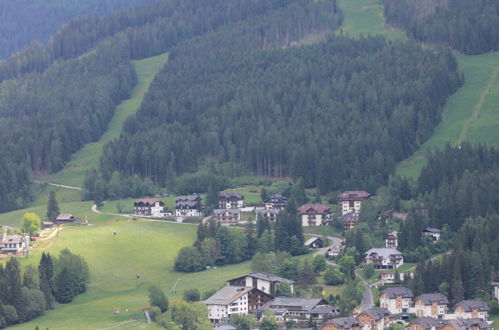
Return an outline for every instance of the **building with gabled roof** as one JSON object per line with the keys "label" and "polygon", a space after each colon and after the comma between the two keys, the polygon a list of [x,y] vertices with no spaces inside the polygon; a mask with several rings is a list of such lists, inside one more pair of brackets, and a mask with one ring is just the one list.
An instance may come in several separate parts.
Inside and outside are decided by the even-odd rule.
{"label": "building with gabled roof", "polygon": [[258,289],[252,287],[230,286],[226,286],[204,301],[205,304],[208,308],[208,318],[215,323],[219,323],[221,320],[229,318],[231,315],[236,314],[245,315],[254,312],[272,299],[272,297],[266,293]]}
{"label": "building with gabled roof", "polygon": [[302,220],[302,227],[315,226],[322,226],[328,224],[331,219],[332,212],[330,207],[326,205],[318,204],[304,204],[297,210]]}
{"label": "building with gabled roof", "polygon": [[357,315],[357,319],[363,324],[363,329],[375,329],[382,330],[390,325],[391,321],[391,314],[387,309],[383,308],[370,308],[370,309],[363,311]]}
{"label": "building with gabled roof", "polygon": [[287,202],[287,198],[279,194],[273,194],[265,200],[265,209],[269,210],[274,209],[283,210],[286,206]]}
{"label": "building with gabled roof", "polygon": [[197,195],[192,195],[188,196],[180,196],[176,197],[176,216],[181,217],[189,216],[193,217],[198,216],[202,216],[201,207],[201,198]]}
{"label": "building with gabled roof", "polygon": [[164,204],[161,200],[150,198],[145,198],[137,200],[134,204],[134,212],[136,215],[153,216],[161,217],[164,213]]}
{"label": "building with gabled roof", "polygon": [[395,249],[385,248],[373,248],[365,252],[366,263],[373,264],[374,268],[379,269],[389,269],[396,268],[404,264],[403,254],[399,251]]}
{"label": "building with gabled roof", "polygon": [[351,212],[346,214],[341,217],[341,221],[343,224],[345,232],[346,231],[352,229],[356,227],[359,221],[359,214],[357,213]]}
{"label": "building with gabled roof", "polygon": [[305,241],[304,245],[308,247],[313,249],[322,248],[324,244],[324,241],[319,237],[312,237]]}
{"label": "building with gabled roof", "polygon": [[241,210],[239,209],[214,209],[213,212],[214,218],[217,222],[222,223],[236,223],[240,221],[241,219]]}
{"label": "building with gabled roof", "polygon": [[440,321],[434,318],[430,317],[418,317],[410,322],[407,327],[406,329],[411,330],[435,330],[440,329],[442,325],[442,321]]}
{"label": "building with gabled roof", "polygon": [[407,313],[412,303],[414,296],[412,292],[409,288],[401,287],[389,287],[381,291],[380,296],[380,307],[385,308],[391,313],[394,314]]}
{"label": "building with gabled roof", "polygon": [[445,314],[447,314],[448,306],[449,302],[447,297],[440,293],[426,293],[422,294],[415,298],[414,311],[417,317],[432,317],[440,319],[444,317]]}
{"label": "building with gabled roof", "polygon": [[59,214],[56,218],[54,222],[56,224],[72,223],[78,219],[71,214]]}
{"label": "building with gabled roof", "polygon": [[433,241],[437,241],[440,240],[441,234],[441,230],[436,228],[427,227],[427,228],[423,230],[423,234],[432,238]]}
{"label": "building with gabled roof", "polygon": [[280,284],[284,283],[288,284],[290,288],[292,293],[294,293],[294,281],[267,273],[259,272],[251,273],[247,275],[232,279],[228,281],[228,285],[237,286],[241,286],[252,287],[257,288],[266,293],[272,295],[270,296],[275,296]]}
{"label": "building with gabled roof", "polygon": [[360,330],[363,328],[363,324],[358,320],[356,318],[350,317],[342,317],[340,318],[334,318],[329,320],[324,323],[321,329],[324,330],[337,330],[341,329],[346,330]]}
{"label": "building with gabled roof", "polygon": [[488,316],[489,306],[484,302],[480,300],[476,299],[474,300],[464,300],[459,302],[455,305],[454,310],[455,314],[458,319],[480,319],[487,320]]}
{"label": "building with gabled roof", "polygon": [[397,231],[396,231],[388,233],[385,239],[385,247],[388,248],[397,248],[398,246],[398,235]]}
{"label": "building with gabled roof", "polygon": [[0,233],[0,254],[20,254],[29,249],[29,240],[30,242],[29,236],[15,235],[11,235],[4,233]]}
{"label": "building with gabled roof", "polygon": [[440,329],[443,330],[490,330],[495,329],[489,323],[484,320],[480,319],[455,319],[457,320],[452,320],[442,325]]}
{"label": "building with gabled roof", "polygon": [[238,193],[223,193],[218,196],[219,203],[219,209],[233,209],[242,208],[244,204],[244,197],[242,194]]}
{"label": "building with gabled roof", "polygon": [[352,212],[359,214],[361,209],[362,203],[365,200],[369,199],[371,195],[365,191],[346,191],[338,195],[338,204],[341,205],[342,215],[344,215]]}

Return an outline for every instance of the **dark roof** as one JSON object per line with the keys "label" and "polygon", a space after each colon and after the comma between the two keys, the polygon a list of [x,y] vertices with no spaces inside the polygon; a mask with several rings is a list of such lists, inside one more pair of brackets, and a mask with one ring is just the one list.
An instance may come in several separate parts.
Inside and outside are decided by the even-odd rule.
{"label": "dark roof", "polygon": [[191,201],[189,202],[198,201],[200,200],[200,197],[197,195],[190,195],[188,196],[177,196],[175,200],[177,202],[175,203],[182,202],[186,202]]}
{"label": "dark roof", "polygon": [[342,222],[345,223],[357,223],[359,220],[359,214],[352,212],[345,214],[341,219]]}
{"label": "dark roof", "polygon": [[257,273],[252,273],[245,276],[250,276],[256,278],[269,281],[272,282],[285,282],[289,284],[291,284],[296,283],[293,281],[288,279],[273,275],[268,273],[259,272]]}
{"label": "dark roof", "polygon": [[318,305],[327,305],[327,303],[324,299],[320,298],[306,298],[284,297],[277,297],[272,300],[266,303],[262,306],[260,310],[264,311],[268,309],[285,310],[292,309],[293,311],[300,312],[298,311],[310,312]]}
{"label": "dark roof", "polygon": [[360,314],[367,314],[374,318],[376,321],[382,319],[384,316],[389,315],[387,316],[391,315],[389,311],[385,308],[371,308],[369,309],[364,311]]}
{"label": "dark roof", "polygon": [[303,244],[307,246],[315,242],[316,241],[320,241],[322,244],[323,240],[319,237],[313,237],[309,239]]}
{"label": "dark roof", "polygon": [[303,214],[307,213],[310,210],[312,210],[317,213],[321,214],[330,212],[331,210],[329,206],[320,204],[305,204],[298,208],[298,213]]}
{"label": "dark roof", "polygon": [[310,312],[310,313],[315,314],[333,314],[341,312],[337,309],[339,308],[328,305],[316,305]]}
{"label": "dark roof", "polygon": [[455,319],[457,320],[452,320],[447,323],[451,325],[452,325],[454,329],[459,330],[466,330],[474,328],[477,329],[495,329],[485,321],[481,319]]}
{"label": "dark roof", "polygon": [[287,200],[286,197],[283,196],[279,194],[274,194],[272,195],[266,199],[266,202],[269,203],[277,201],[278,202],[282,202]]}
{"label": "dark roof", "polygon": [[218,215],[226,213],[231,213],[233,215],[238,215],[242,212],[241,211],[240,209],[214,209],[213,211],[214,215]]}
{"label": "dark roof", "polygon": [[346,191],[338,195],[338,200],[341,201],[359,200],[363,200],[367,199],[371,196],[368,192],[364,191]]}
{"label": "dark roof", "polygon": [[423,230],[423,232],[434,233],[440,233],[441,231],[440,229],[428,227],[427,228]]}
{"label": "dark roof", "polygon": [[472,312],[472,310],[484,311],[488,311],[489,309],[488,305],[484,302],[480,300],[464,300],[458,303],[457,303],[455,307],[459,306],[462,307],[465,312]]}
{"label": "dark roof", "polygon": [[71,221],[75,220],[75,217],[71,214],[59,214],[56,218],[56,220],[61,221]]}
{"label": "dark roof", "polygon": [[219,195],[219,198],[224,197],[228,199],[233,197],[239,199],[244,199],[244,196],[242,194],[238,193],[223,193]]}
{"label": "dark roof", "polygon": [[200,204],[199,203],[198,201],[181,201],[176,203],[176,208],[183,207],[196,207]]}
{"label": "dark roof", "polygon": [[352,317],[342,317],[340,318],[336,318],[328,320],[325,324],[335,324],[338,328],[349,329],[355,326],[356,327],[361,327],[362,325],[360,321]]}
{"label": "dark roof", "polygon": [[151,205],[151,206],[158,202],[161,204],[159,205],[164,205],[164,202],[161,201],[157,199],[147,198],[143,198],[145,199],[136,200],[138,201],[134,202],[134,206],[138,206],[140,204]]}
{"label": "dark roof", "polygon": [[440,327],[441,323],[439,320],[429,317],[419,317],[410,322],[410,324],[416,324],[420,326],[421,328],[426,329],[430,329],[434,327],[436,328]]}
{"label": "dark roof", "polygon": [[446,296],[440,293],[424,293],[426,294],[422,294],[417,297],[416,296],[416,300],[421,300],[421,302],[425,305],[430,305],[434,302],[436,302],[439,304],[449,304],[449,302]]}
{"label": "dark roof", "polygon": [[402,296],[404,298],[413,298],[414,296],[412,292],[409,288],[403,287],[389,287],[383,290],[382,290],[381,294],[385,294],[389,299],[394,299],[398,297],[398,296]]}
{"label": "dark roof", "polygon": [[373,254],[377,254],[379,256],[383,258],[388,258],[393,255],[403,255],[401,252],[395,249],[391,248],[372,248],[366,252],[365,251],[365,255],[369,257]]}

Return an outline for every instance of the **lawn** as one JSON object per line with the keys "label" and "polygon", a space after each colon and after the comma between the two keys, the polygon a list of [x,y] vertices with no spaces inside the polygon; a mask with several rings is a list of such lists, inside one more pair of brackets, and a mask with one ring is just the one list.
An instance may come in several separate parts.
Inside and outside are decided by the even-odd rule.
{"label": "lawn", "polygon": [[436,128],[433,135],[409,158],[403,161],[397,166],[396,174],[417,177],[421,169],[425,165],[427,152],[437,147],[442,148],[448,142],[452,145],[457,145],[463,141],[482,142],[492,146],[499,146],[499,81],[496,70],[499,66],[499,52],[473,56],[457,55],[460,70],[463,74],[465,79],[464,85],[454,94],[449,98],[442,116],[442,120]]}
{"label": "lawn", "polygon": [[118,106],[114,115],[110,122],[106,131],[97,142],[91,143],[86,145],[72,157],[71,161],[65,166],[65,168],[53,176],[44,179],[51,182],[71,186],[82,187],[85,173],[89,169],[93,167],[98,167],[101,154],[104,144],[116,138],[120,135],[123,124],[126,119],[137,111],[141,104],[143,98],[155,76],[166,63],[168,59],[168,52],[160,55],[139,60],[133,61],[137,74],[138,82],[132,91],[130,98],[124,101]]}
{"label": "lawn", "polygon": [[497,315],[493,315],[488,318],[490,319],[488,320],[493,321],[492,325],[495,329],[499,329],[499,314],[495,314]]}
{"label": "lawn", "polygon": [[338,31],[339,34],[345,34],[354,38],[359,38],[362,34],[363,36],[372,35],[381,35],[391,40],[401,38],[405,38],[404,34],[398,30],[388,28],[385,24],[383,12],[383,8],[379,0],[339,0],[339,5],[344,14],[344,20],[343,24]]}

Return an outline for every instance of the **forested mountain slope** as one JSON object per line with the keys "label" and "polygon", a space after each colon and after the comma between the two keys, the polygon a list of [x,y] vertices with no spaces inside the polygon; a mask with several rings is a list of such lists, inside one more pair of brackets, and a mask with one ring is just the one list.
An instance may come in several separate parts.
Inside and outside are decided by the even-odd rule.
{"label": "forested mountain slope", "polygon": [[61,26],[77,16],[90,14],[105,15],[115,10],[126,7],[143,5],[154,0],[80,0],[76,1],[58,0],[29,0],[20,1],[0,0],[0,58],[5,58],[35,41],[45,43]]}
{"label": "forested mountain slope", "polygon": [[494,50],[499,50],[499,0],[494,0],[383,0],[385,17],[392,26],[403,29],[412,37],[418,40],[447,45],[465,54],[479,54]]}

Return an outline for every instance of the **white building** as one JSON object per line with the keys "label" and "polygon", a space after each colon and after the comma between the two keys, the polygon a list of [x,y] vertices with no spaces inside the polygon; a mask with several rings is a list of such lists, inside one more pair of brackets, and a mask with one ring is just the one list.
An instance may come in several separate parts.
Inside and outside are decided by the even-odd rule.
{"label": "white building", "polygon": [[441,235],[441,231],[440,229],[432,228],[429,227],[424,230],[423,229],[423,234],[432,238],[433,241],[437,241],[440,240]]}
{"label": "white building", "polygon": [[455,305],[455,314],[457,319],[477,319],[488,320],[488,313],[489,309],[488,305],[484,302],[480,300],[463,300]]}
{"label": "white building", "polygon": [[238,193],[223,193],[219,195],[219,209],[233,209],[242,208],[244,205],[244,197],[242,194]]}
{"label": "white building", "polygon": [[397,248],[398,246],[398,233],[395,231],[388,234],[385,239],[385,247],[388,248]]}
{"label": "white building", "polygon": [[286,197],[283,196],[279,194],[272,194],[265,202],[265,208],[266,210],[270,210],[275,209],[282,210],[286,207],[287,201]]}
{"label": "white building", "polygon": [[201,207],[201,198],[195,194],[191,196],[178,196],[176,199],[176,216],[181,217],[191,217],[202,216]]}
{"label": "white building", "polygon": [[25,252],[29,247],[29,240],[30,242],[29,236],[13,235],[8,235],[4,233],[0,233],[0,254],[19,254]]}
{"label": "white building", "polygon": [[327,225],[331,219],[331,215],[332,211],[327,205],[317,204],[304,204],[297,210],[302,220],[302,227],[315,226],[320,226]]}
{"label": "white building", "polygon": [[369,250],[365,253],[366,264],[373,264],[374,268],[379,269],[391,269],[396,268],[404,264],[403,254],[399,251],[395,249],[387,248],[373,248]]}
{"label": "white building", "polygon": [[442,294],[438,293],[427,293],[416,297],[414,307],[414,312],[417,317],[431,317],[439,319],[442,319],[447,312],[449,302],[446,296]]}
{"label": "white building", "polygon": [[208,318],[215,323],[219,323],[222,319],[226,319],[235,314],[245,315],[256,310],[272,299],[272,297],[264,292],[252,287],[226,286],[214,294],[204,302],[208,309]]}
{"label": "white building", "polygon": [[491,283],[493,287],[493,292],[492,294],[494,299],[498,300],[499,303],[499,282],[493,282]]}
{"label": "white building", "polygon": [[214,217],[217,222],[224,223],[236,223],[240,221],[241,219],[241,210],[239,209],[214,209],[213,211]]}
{"label": "white building", "polygon": [[134,202],[134,211],[136,215],[141,215],[157,217],[161,217],[165,216],[164,204],[165,203],[157,199],[145,198]]}
{"label": "white building", "polygon": [[278,288],[281,283],[286,283],[290,288],[292,293],[294,293],[294,281],[267,273],[252,273],[247,275],[233,279],[228,281],[229,285],[234,286],[243,286],[256,288],[272,296],[275,296]]}
{"label": "white building", "polygon": [[369,199],[371,195],[365,191],[346,191],[338,196],[338,204],[341,205],[342,215],[344,215],[352,212],[358,214],[360,213],[361,207],[363,201]]}
{"label": "white building", "polygon": [[412,292],[410,289],[403,287],[390,287],[383,290],[380,294],[380,308],[386,308],[391,314],[399,314],[408,312],[408,311],[411,306],[413,297],[414,297]]}

